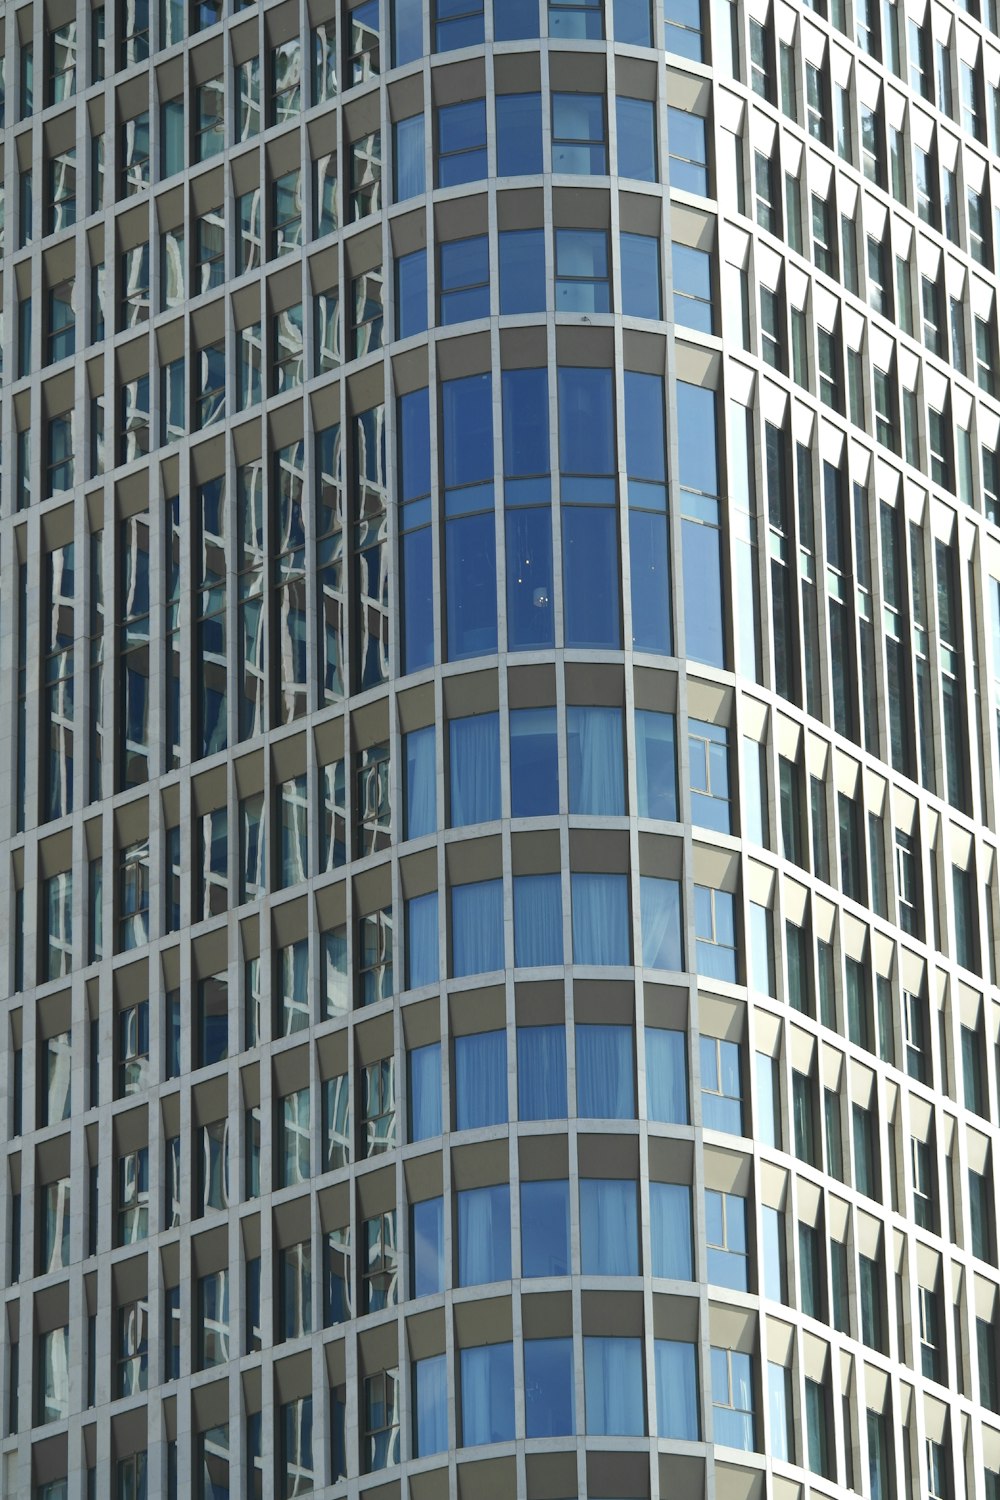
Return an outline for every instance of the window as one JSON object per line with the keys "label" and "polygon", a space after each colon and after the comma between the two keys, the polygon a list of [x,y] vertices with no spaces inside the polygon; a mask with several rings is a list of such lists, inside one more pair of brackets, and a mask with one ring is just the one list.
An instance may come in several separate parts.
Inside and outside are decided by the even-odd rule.
{"label": "window", "polygon": [[148,1147],[143,1147],[119,1157],[117,1177],[117,1244],[122,1245],[137,1243],[146,1238],[148,1231]]}
{"label": "window", "polygon": [[535,967],[563,964],[562,876],[558,873],[514,876],[514,923],[515,967]]}
{"label": "window", "polygon": [[655,236],[623,232],[619,236],[619,254],[621,278],[621,311],[627,316],[660,319],[662,311],[662,298],[659,239]]}
{"label": "window", "polygon": [[556,276],[555,307],[557,312],[605,313],[610,311],[610,294],[607,234],[605,230],[557,228],[555,233]]}
{"label": "window", "polygon": [[616,102],[618,169],[619,176],[649,182],[657,182],[656,127],[655,107],[652,101],[619,95]]}
{"label": "window", "polygon": [[730,893],[699,885],[694,887],[695,909],[696,963],[697,972],[704,976],[736,983],[738,977],[735,922],[735,897]]}
{"label": "window", "polygon": [[425,190],[425,153],[424,116],[420,114],[396,121],[393,127],[393,188],[395,202],[401,202],[422,194]]}
{"label": "window", "polygon": [[458,1286],[468,1286],[506,1281],[511,1278],[511,1238],[509,1185],[502,1184],[464,1190],[457,1192]]}
{"label": "window", "polygon": [[465,102],[440,106],[437,112],[437,186],[448,187],[484,179],[487,173],[486,124],[486,104],[484,99],[474,99]]}
{"label": "window", "polygon": [[445,1282],[443,1198],[435,1197],[414,1204],[411,1210],[411,1272],[412,1296],[417,1298],[443,1291]]}
{"label": "window", "polygon": [[364,1221],[361,1239],[361,1248],[363,1259],[361,1270],[361,1314],[377,1312],[395,1305],[397,1300],[397,1269],[398,1255],[396,1229],[396,1214],[394,1210],[376,1215]]}
{"label": "window", "polygon": [[521,1274],[523,1278],[562,1276],[570,1273],[570,1218],[568,1182],[562,1179],[550,1180],[522,1180],[520,1194],[521,1222]]}
{"label": "window", "polygon": [[423,249],[398,258],[396,262],[396,334],[399,339],[404,339],[426,331],[428,325],[427,262],[427,251]]}
{"label": "window", "polygon": [[738,1043],[702,1035],[700,1042],[700,1056],[702,1087],[702,1116],[705,1127],[739,1135],[743,1135],[742,1089],[740,1067],[740,1051]]}
{"label": "window", "polygon": [[698,1441],[700,1437],[699,1391],[696,1348],[693,1343],[657,1338],[654,1344],[656,1391],[657,1433],[659,1437],[685,1441]]}
{"label": "window", "polygon": [[[543,170],[541,96],[537,93],[497,94],[496,103],[496,122],[497,176],[539,175]],[[494,25],[496,29],[497,19],[495,14]]]}
{"label": "window", "polygon": [[451,919],[452,973],[454,977],[502,969],[504,965],[503,900],[502,880],[496,879],[453,887],[451,891]]}
{"label": "window", "polygon": [[508,1342],[460,1350],[460,1373],[462,1446],[471,1446],[512,1440],[514,1436],[514,1391],[513,1344]]}
{"label": "window", "polygon": [[530,1438],[571,1435],[575,1432],[574,1399],[573,1345],[572,1338],[526,1338],[524,1344],[525,1414],[526,1436]]}
{"label": "window", "polygon": [[676,324],[711,335],[716,332],[712,286],[712,257],[710,252],[675,241],[672,246],[671,257],[674,287],[673,313]]}
{"label": "window", "polygon": [[650,1204],[652,1265],[651,1272],[654,1277],[688,1281],[693,1279],[693,1251],[691,1205],[691,1188],[685,1184],[650,1181]]}
{"label": "window", "polygon": [[603,176],[608,171],[603,95],[576,93],[554,93],[552,97],[552,172]]}
{"label": "window", "polygon": [[707,128],[705,118],[668,105],[668,132],[670,159],[669,177],[671,188],[676,188],[702,196],[707,196],[709,191]]}
{"label": "window", "polygon": [[76,179],[76,149],[70,149],[50,159],[48,165],[49,187],[48,216],[48,232],[56,233],[74,226],[77,216]]}
{"label": "window", "polygon": [[711,1377],[714,1435],[716,1442],[724,1446],[750,1451],[756,1448],[752,1363],[750,1354],[713,1346],[711,1350]]}
{"label": "window", "polygon": [[549,35],[557,38],[601,40],[604,35],[603,0],[549,0]]}
{"label": "window", "polygon": [[607,966],[628,965],[631,961],[630,925],[627,876],[612,874],[593,874],[580,872],[571,874],[573,938],[573,960],[575,964]]}
{"label": "window", "polygon": [[273,225],[272,254],[276,257],[294,252],[302,243],[302,216],[301,171],[297,169],[275,179],[272,186],[272,215]]}
{"label": "window", "polygon": [[664,10],[665,26],[665,46],[667,51],[697,62],[704,61],[702,26],[701,0],[665,0]]}
{"label": "window", "polygon": [[584,1337],[584,1376],[587,1431],[589,1435],[622,1435],[641,1436],[645,1431],[645,1400],[642,1355],[642,1341],[638,1338],[596,1337]]}
{"label": "window", "polygon": [[706,1240],[709,1282],[740,1291],[749,1291],[748,1250],[746,1200],[738,1195],[705,1189]]}
{"label": "window", "polygon": [[347,69],[350,79],[348,86],[358,85],[380,74],[379,15],[380,0],[364,0],[347,12]]}
{"label": "window", "polygon": [[357,221],[372,213],[380,211],[382,174],[381,157],[381,136],[379,132],[374,132],[353,142],[350,147],[350,196],[352,221]]}
{"label": "window", "polygon": [[576,1030],[577,1114],[583,1118],[633,1118],[635,1114],[634,1073],[632,1051],[632,1028],[625,1025],[578,1024]]}
{"label": "window", "polygon": [[394,1058],[386,1058],[374,1063],[366,1064],[361,1071],[361,1107],[359,1125],[361,1156],[367,1158],[395,1148],[396,1138],[395,1066]]}
{"label": "window", "polygon": [[421,1457],[446,1452],[448,1448],[448,1422],[447,1355],[441,1354],[415,1360],[413,1364],[414,1456]]}
{"label": "window", "polygon": [[647,1116],[651,1121],[687,1124],[689,1117],[686,1045],[685,1032],[646,1027],[645,1032],[647,1096],[646,1101]]}
{"label": "window", "polygon": [[434,51],[441,52],[482,44],[484,37],[484,0],[435,0],[434,11]]}
{"label": "window", "polygon": [[442,244],[440,250],[439,296],[440,300],[439,321],[443,326],[472,319],[488,317],[490,312],[490,273],[488,236],[483,235]]}
{"label": "window", "polygon": [[309,1492],[314,1478],[312,1437],[313,1431],[312,1397],[307,1395],[282,1403],[277,1414],[277,1435],[279,1439],[279,1460],[277,1494],[283,1500]]}
{"label": "window", "polygon": [[508,1118],[507,1099],[507,1035],[505,1031],[492,1031],[455,1037],[453,1086],[456,1130],[476,1129],[505,1122]]}
{"label": "window", "polygon": [[565,1026],[555,1025],[519,1027],[517,1031],[518,1117],[522,1120],[564,1118],[567,1110],[566,1057]]}

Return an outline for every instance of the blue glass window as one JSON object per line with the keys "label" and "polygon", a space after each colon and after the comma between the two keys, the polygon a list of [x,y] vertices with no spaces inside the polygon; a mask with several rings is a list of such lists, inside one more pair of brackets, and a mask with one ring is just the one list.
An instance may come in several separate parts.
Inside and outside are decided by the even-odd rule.
{"label": "blue glass window", "polygon": [[627,876],[618,874],[599,874],[578,872],[571,875],[572,898],[573,962],[578,965],[620,966],[631,964],[631,936]]}
{"label": "blue glass window", "polygon": [[608,171],[604,113],[604,96],[600,94],[570,93],[553,93],[552,98],[552,172],[591,175],[605,175]]}
{"label": "blue glass window", "polygon": [[460,1356],[463,1447],[513,1440],[514,1435],[514,1382],[513,1345],[508,1342],[461,1350]]}
{"label": "blue glass window", "polygon": [[521,1274],[523,1278],[547,1277],[568,1275],[570,1268],[570,1224],[568,1182],[563,1179],[522,1181],[520,1193],[521,1217]]}
{"label": "blue glass window", "polygon": [[711,1350],[711,1375],[714,1437],[716,1443],[748,1451],[755,1449],[755,1431],[752,1360],[750,1354],[713,1346]]}
{"label": "blue glass window", "polygon": [[538,0],[501,0],[501,4],[494,6],[494,36],[496,41],[515,40],[539,37]]}
{"label": "blue glass window", "polygon": [[739,1043],[703,1035],[700,1039],[700,1058],[703,1124],[707,1127],[739,1135],[743,1133],[742,1096]]}
{"label": "blue glass window", "polygon": [[408,1051],[409,1139],[415,1141],[438,1136],[442,1131],[441,1083],[441,1042],[434,1042]]}
{"label": "blue glass window", "polygon": [[399,456],[399,515],[401,576],[402,648],[404,671],[411,672],[430,665],[434,659],[433,566],[431,511],[430,436],[428,389],[422,388],[399,398],[397,407]]}
{"label": "blue glass window", "polygon": [[392,15],[392,61],[396,68],[419,59],[424,53],[423,28],[423,0],[393,0]]}
{"label": "blue glass window", "polygon": [[407,952],[406,957],[407,987],[413,989],[438,982],[439,975],[438,932],[438,892],[434,890],[423,895],[406,900],[406,920]]}
{"label": "blue glass window", "polygon": [[710,1283],[741,1291],[748,1290],[748,1261],[746,1200],[734,1194],[705,1190],[705,1214],[708,1278]]}
{"label": "blue glass window", "polygon": [[575,1031],[576,1044],[577,1113],[582,1118],[616,1118],[629,1119],[635,1117],[635,1096],[632,1027],[627,1025],[578,1024]]}
{"label": "blue glass window", "polygon": [[393,126],[394,200],[400,202],[425,193],[424,116],[420,114],[395,122]]}
{"label": "blue glass window", "polygon": [[650,0],[614,0],[614,25],[615,41],[619,43],[642,46],[652,46],[652,22],[650,6]]}
{"label": "blue glass window", "polygon": [[481,235],[443,243],[440,248],[440,276],[439,280],[440,314],[439,321],[443,326],[472,319],[489,317],[490,311],[489,236]]}
{"label": "blue glass window", "polygon": [[557,813],[559,803],[556,710],[553,706],[511,710],[509,714],[510,746],[511,812],[512,817],[538,817]]}
{"label": "blue glass window", "polygon": [[695,884],[694,890],[694,907],[697,972],[702,975],[735,983],[737,979],[737,967],[734,896],[730,893]]}
{"label": "blue glass window", "polygon": [[448,1400],[447,1355],[441,1354],[414,1361],[413,1367],[415,1422],[415,1456],[422,1457],[448,1451]]}
{"label": "blue glass window", "polygon": [[448,187],[484,179],[487,175],[487,148],[486,103],[485,98],[439,106],[437,122],[438,129],[437,182],[438,187]]}
{"label": "blue glass window", "polygon": [[412,731],[404,737],[405,770],[405,837],[410,840],[436,832],[436,790],[435,729],[432,724],[420,729]]}
{"label": "blue glass window", "polygon": [[398,258],[396,262],[396,314],[397,338],[404,339],[425,332],[428,325],[427,254],[426,249],[420,249]]}
{"label": "blue glass window", "polygon": [[445,1286],[443,1198],[439,1196],[415,1203],[411,1211],[411,1258],[412,1294],[414,1298],[441,1293]]}
{"label": "blue glass window", "polygon": [[514,930],[516,967],[536,967],[563,964],[562,878],[559,873],[514,876]]}
{"label": "blue glass window", "polygon": [[451,889],[452,940],[452,975],[456,977],[504,969],[503,890],[502,880],[495,879],[455,887]]}
{"label": "blue glass window", "polygon": [[678,970],[683,968],[680,884],[676,880],[642,875],[640,882],[640,894],[643,960],[644,968]]}
{"label": "blue glass window", "polygon": [[656,320],[662,317],[661,269],[659,239],[655,236],[623,232],[619,237],[619,252],[621,265],[622,311],[624,315]]}
{"label": "blue glass window", "polygon": [[546,307],[546,287],[544,231],[539,228],[501,231],[498,238],[500,297],[500,315],[510,315],[544,312]]}
{"label": "blue glass window", "polygon": [[478,45],[484,41],[484,0],[435,0],[435,50],[440,52]]}
{"label": "blue glass window", "polygon": [[[554,623],[552,593],[553,568],[551,522],[551,490],[548,424],[548,377],[544,368],[505,371],[502,377],[508,650],[514,651],[554,645]],[[544,248],[539,241],[542,271],[544,280]],[[501,278],[504,241],[508,236],[501,235]],[[538,788],[541,797],[550,783]],[[514,812],[515,817],[532,814]],[[526,231],[531,236],[542,231]]]}
{"label": "blue glass window", "polygon": [[647,1116],[651,1121],[686,1124],[689,1120],[688,1091],[685,1032],[647,1027],[645,1033],[647,1101]]}
{"label": "blue glass window", "polygon": [[[665,445],[665,413],[663,377],[627,371],[624,384],[631,568],[632,648],[668,655],[672,649]],[[623,297],[631,276],[641,274],[628,268],[623,261]]]}
{"label": "blue glass window", "polygon": [[497,175],[501,177],[523,175],[540,175],[543,170],[541,98],[539,93],[497,94],[496,103],[497,147]]}
{"label": "blue glass window", "polygon": [[458,1279],[460,1287],[511,1280],[511,1230],[509,1184],[504,1183],[457,1192],[458,1237]]}
{"label": "blue glass window", "polygon": [[716,393],[710,389],[678,381],[677,390],[679,446],[679,472],[683,518],[682,535],[686,649],[692,659],[719,667],[725,667],[725,651],[722,585],[722,565],[716,413]]}
{"label": "blue glass window", "polygon": [[610,369],[562,367],[558,371],[560,466],[562,477],[564,620],[567,646],[618,648],[621,637],[619,612],[613,382]]}
{"label": "blue glass window", "polygon": [[659,1437],[692,1441],[699,1441],[700,1431],[696,1350],[693,1343],[670,1340],[656,1339],[654,1343],[657,1401],[657,1429]]}
{"label": "blue glass window", "polygon": [[621,709],[614,707],[580,706],[572,705],[567,708],[567,734],[570,812],[595,816],[619,816],[625,814],[624,765]]}
{"label": "blue glass window", "polygon": [[709,191],[707,134],[705,118],[675,107],[668,107],[668,133],[670,157],[669,186],[705,197]]}
{"label": "blue glass window", "polygon": [[506,1122],[508,1117],[507,1100],[507,1065],[506,1030],[457,1036],[454,1041],[454,1071],[453,1086],[456,1130],[474,1129]]}
{"label": "blue glass window", "polygon": [[619,95],[616,101],[618,172],[621,177],[653,182],[657,181],[657,160],[655,130],[655,107],[652,101]]}
{"label": "blue glass window", "polygon": [[555,311],[562,312],[607,313],[611,305],[608,260],[608,237],[605,229],[557,228],[555,234],[556,274],[555,297]]}
{"label": "blue glass window", "polygon": [[567,1116],[566,1049],[564,1024],[517,1027],[518,1092],[518,1115],[521,1120],[561,1119]]}
{"label": "blue glass window", "polygon": [[524,1345],[524,1365],[526,1432],[527,1438],[574,1435],[574,1399],[573,1343],[571,1338],[550,1338],[546,1339],[526,1339]]}
{"label": "blue glass window", "polygon": [[673,305],[674,319],[677,324],[711,335],[715,332],[712,286],[711,253],[676,241],[672,245],[671,259],[674,290]]}
{"label": "blue glass window", "polygon": [[643,1368],[643,1344],[640,1338],[590,1336],[584,1338],[584,1366],[587,1434],[591,1436],[610,1435],[643,1435],[645,1431],[645,1406]]}
{"label": "blue glass window", "polygon": [[499,715],[495,711],[450,721],[450,798],[451,826],[456,827],[498,820],[500,816],[500,776]]}
{"label": "blue glass window", "polygon": [[689,1281],[693,1279],[693,1265],[691,1191],[689,1185],[650,1181],[650,1202],[652,1273],[654,1277]]}
{"label": "blue glass window", "polygon": [[603,40],[603,0],[549,0],[549,35],[559,38]]}
{"label": "blue glass window", "polygon": [[496,568],[493,473],[492,382],[488,373],[445,382],[441,386],[443,433],[445,500],[447,635],[449,660],[454,660],[497,651]]}
{"label": "blue glass window", "polygon": [[650,710],[636,710],[634,716],[636,745],[635,756],[637,783],[637,811],[639,816],[666,821],[677,821],[677,792],[675,736],[675,720],[673,715]]}
{"label": "blue glass window", "polygon": [[728,730],[726,726],[693,719],[689,720],[689,754],[692,812],[692,821],[696,824],[727,834],[732,831],[731,820]]}
{"label": "blue glass window", "polygon": [[637,1188],[633,1180],[582,1178],[580,1182],[580,1222],[582,1271],[584,1275],[630,1276],[639,1274],[639,1258]]}

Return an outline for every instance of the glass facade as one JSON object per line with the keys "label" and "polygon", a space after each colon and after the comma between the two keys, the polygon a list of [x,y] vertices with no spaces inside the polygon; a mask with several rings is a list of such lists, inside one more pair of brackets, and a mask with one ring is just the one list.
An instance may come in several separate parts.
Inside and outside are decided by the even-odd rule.
{"label": "glass facade", "polygon": [[1000,1496],[998,821],[1000,814],[1000,7],[988,0],[296,0],[24,1],[0,36],[0,335],[0,641],[9,736],[0,804],[0,1297],[0,1488],[32,1500],[282,1500],[312,1493],[650,1500],[671,1495]]}

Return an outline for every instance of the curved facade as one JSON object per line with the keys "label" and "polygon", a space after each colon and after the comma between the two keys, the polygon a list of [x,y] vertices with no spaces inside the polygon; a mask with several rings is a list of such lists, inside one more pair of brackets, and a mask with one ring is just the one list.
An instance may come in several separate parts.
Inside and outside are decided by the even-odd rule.
{"label": "curved facade", "polygon": [[1000,50],[996,5],[785,0],[290,0],[258,6],[30,3],[5,7],[4,454],[0,584],[7,773],[0,784],[3,890],[0,1493],[42,1500],[280,1500],[301,1494],[611,1500],[1000,1497],[1000,1295],[996,1223],[1000,490],[996,275]]}

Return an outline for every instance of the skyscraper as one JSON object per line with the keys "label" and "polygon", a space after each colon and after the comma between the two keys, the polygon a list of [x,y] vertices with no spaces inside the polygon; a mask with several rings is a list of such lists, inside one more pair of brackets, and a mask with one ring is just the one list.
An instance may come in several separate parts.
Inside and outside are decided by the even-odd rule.
{"label": "skyscraper", "polygon": [[0,1068],[0,1496],[44,1500],[282,1500],[303,1495],[505,1500],[1000,1499],[997,906],[1000,797],[1000,422],[995,255],[1000,249],[1000,15],[994,0],[294,0],[266,3],[28,0],[4,7],[3,466],[0,513],[0,644],[4,717]]}

